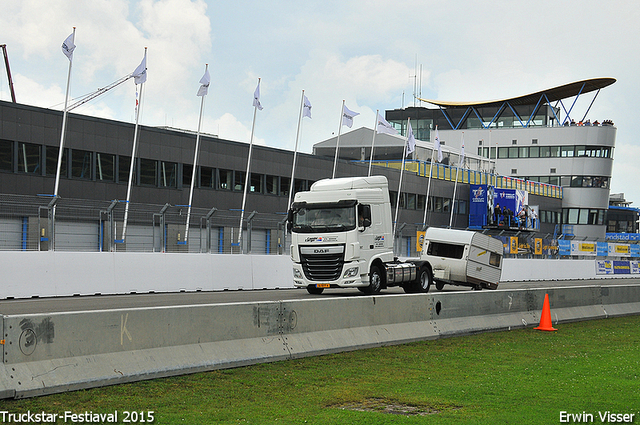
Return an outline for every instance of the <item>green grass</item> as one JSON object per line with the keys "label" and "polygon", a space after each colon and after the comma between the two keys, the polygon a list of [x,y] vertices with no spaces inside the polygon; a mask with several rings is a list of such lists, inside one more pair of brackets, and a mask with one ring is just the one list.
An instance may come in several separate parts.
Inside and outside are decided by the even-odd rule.
{"label": "green grass", "polygon": [[19,413],[28,411],[63,412],[67,410],[75,412],[155,411],[156,424],[549,424],[559,423],[560,411],[594,414],[595,423],[600,423],[597,412],[634,413],[635,424],[640,422],[640,315],[610,319],[557,325],[558,332],[542,332],[528,329],[473,335],[225,370],[54,395],[24,400],[0,400],[0,409]]}

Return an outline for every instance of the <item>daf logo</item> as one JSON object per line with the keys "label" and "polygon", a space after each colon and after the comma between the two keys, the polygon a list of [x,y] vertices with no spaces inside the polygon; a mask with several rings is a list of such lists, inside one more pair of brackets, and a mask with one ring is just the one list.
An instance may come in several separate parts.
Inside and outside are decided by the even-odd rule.
{"label": "daf logo", "polygon": [[328,253],[329,251],[329,249],[314,249],[314,253],[320,254],[324,253]]}

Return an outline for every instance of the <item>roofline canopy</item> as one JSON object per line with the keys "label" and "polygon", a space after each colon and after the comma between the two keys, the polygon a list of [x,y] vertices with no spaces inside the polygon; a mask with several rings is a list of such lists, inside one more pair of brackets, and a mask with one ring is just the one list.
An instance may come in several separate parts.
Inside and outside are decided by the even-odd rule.
{"label": "roofline canopy", "polygon": [[506,102],[514,106],[521,105],[537,105],[542,96],[546,96],[547,102],[552,102],[602,89],[616,82],[615,78],[597,78],[579,81],[537,92],[517,97],[499,100],[472,102],[461,102],[443,101],[423,99],[417,98],[420,100],[438,106],[448,108],[488,107],[493,106],[499,107]]}

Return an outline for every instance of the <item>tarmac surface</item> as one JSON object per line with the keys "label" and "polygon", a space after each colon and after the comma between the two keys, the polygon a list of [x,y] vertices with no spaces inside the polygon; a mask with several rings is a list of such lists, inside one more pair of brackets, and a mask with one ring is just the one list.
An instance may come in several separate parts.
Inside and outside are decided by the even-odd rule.
{"label": "tarmac surface", "polygon": [[[0,300],[0,315],[42,314],[60,312],[105,310],[213,304],[245,303],[339,297],[368,296],[355,289],[327,289],[320,295],[311,295],[304,289],[280,289],[276,290],[251,290],[195,292],[147,293],[112,295],[104,295]],[[552,288],[576,286],[631,285],[640,284],[640,278],[613,278],[607,279],[518,282],[509,282],[501,283],[497,291],[538,288]],[[470,288],[449,285],[445,285],[443,291],[438,291],[433,284],[429,293],[471,291]],[[379,296],[405,294],[402,288],[395,287],[383,290]]]}

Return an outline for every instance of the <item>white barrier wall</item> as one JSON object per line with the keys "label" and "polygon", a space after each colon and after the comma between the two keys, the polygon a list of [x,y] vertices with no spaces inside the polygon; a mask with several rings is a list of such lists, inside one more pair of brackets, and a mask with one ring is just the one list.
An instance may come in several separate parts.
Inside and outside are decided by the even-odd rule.
{"label": "white barrier wall", "polygon": [[151,253],[47,252],[0,252],[0,299],[81,295],[191,291],[204,291],[250,289],[272,289],[292,287],[293,278],[290,256],[258,255]]}
{"label": "white barrier wall", "polygon": [[[290,257],[285,255],[251,255],[176,253],[115,253],[46,251],[42,252],[25,252],[8,251],[0,253],[0,299],[81,295],[162,292],[292,288],[293,277]],[[612,278],[612,275],[596,275],[596,261],[592,260],[510,259],[504,259],[501,281],[523,281]],[[614,275],[619,279],[625,275]]]}
{"label": "white barrier wall", "polygon": [[503,260],[503,265],[501,281],[505,282],[512,281],[545,281],[564,280],[587,279],[636,278],[640,277],[638,274],[618,274],[614,275],[596,274],[596,259],[589,260],[545,259],[510,259],[508,258]]}

